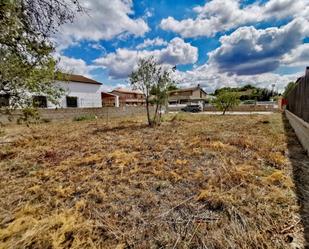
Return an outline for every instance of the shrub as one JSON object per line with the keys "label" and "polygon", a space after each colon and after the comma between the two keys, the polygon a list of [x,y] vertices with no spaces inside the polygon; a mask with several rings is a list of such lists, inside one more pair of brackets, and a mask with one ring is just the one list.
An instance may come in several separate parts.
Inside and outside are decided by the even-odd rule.
{"label": "shrub", "polygon": [[73,121],[88,121],[97,119],[97,116],[96,116],[92,114],[90,115],[85,115],[77,116],[73,118]]}

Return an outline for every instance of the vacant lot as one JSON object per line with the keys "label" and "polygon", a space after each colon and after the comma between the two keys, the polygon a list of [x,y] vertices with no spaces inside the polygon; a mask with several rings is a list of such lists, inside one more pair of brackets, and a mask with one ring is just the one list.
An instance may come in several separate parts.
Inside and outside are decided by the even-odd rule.
{"label": "vacant lot", "polygon": [[30,127],[15,127],[7,128],[1,138],[2,143],[0,149],[0,248],[210,248],[302,248],[303,231],[293,178],[292,164],[288,158],[287,140],[281,114],[262,116],[225,116],[181,115],[169,116],[159,129],[147,128],[142,121],[124,120],[106,124],[102,121],[92,121],[43,124]]}

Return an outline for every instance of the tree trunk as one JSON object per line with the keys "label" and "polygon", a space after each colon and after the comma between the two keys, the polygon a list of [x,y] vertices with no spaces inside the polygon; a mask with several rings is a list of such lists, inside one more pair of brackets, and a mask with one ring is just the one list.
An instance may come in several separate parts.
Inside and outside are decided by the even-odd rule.
{"label": "tree trunk", "polygon": [[152,122],[150,117],[149,106],[149,101],[147,96],[146,99],[146,109],[147,115],[148,125],[151,126],[152,126]]}
{"label": "tree trunk", "polygon": [[222,115],[226,115],[225,114],[228,108],[224,108]]}
{"label": "tree trunk", "polygon": [[159,120],[161,124],[162,112],[162,105],[160,103],[159,112],[160,110],[159,116]]}
{"label": "tree trunk", "polygon": [[154,116],[154,120],[153,118],[154,124],[157,124],[157,116],[159,104],[157,102],[156,105]]}

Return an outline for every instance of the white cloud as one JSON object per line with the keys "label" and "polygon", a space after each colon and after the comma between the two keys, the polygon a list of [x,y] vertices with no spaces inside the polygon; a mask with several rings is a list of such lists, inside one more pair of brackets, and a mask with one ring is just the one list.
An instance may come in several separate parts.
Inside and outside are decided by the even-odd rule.
{"label": "white cloud", "polygon": [[282,60],[283,64],[293,66],[309,66],[309,43],[305,43],[292,50],[292,51],[284,56]]}
{"label": "white cloud", "polygon": [[295,81],[303,73],[286,75],[281,75],[273,73],[267,73],[256,75],[238,75],[218,72],[217,69],[206,64],[190,71],[184,72],[177,71],[177,81],[179,82],[179,86],[182,87],[196,86],[198,83],[202,87],[209,93],[213,93],[216,89],[224,87],[236,87],[243,86],[247,84],[250,84],[254,86],[266,88],[271,89],[271,84],[276,84],[276,90],[282,92],[287,83],[291,81]]}
{"label": "white cloud", "polygon": [[137,49],[142,49],[151,47],[155,47],[164,46],[168,45],[168,42],[163,40],[163,39],[158,37],[154,39],[148,39],[144,40],[144,42],[136,46]]}
{"label": "white cloud", "polygon": [[81,59],[76,59],[74,58],[61,55],[56,56],[56,57],[59,61],[58,65],[56,66],[63,72],[70,73],[82,75],[87,77],[91,77],[91,71],[98,67],[94,66],[95,65],[87,65],[85,61]]}
{"label": "white cloud", "polygon": [[73,23],[66,24],[62,26],[60,31],[55,38],[58,46],[59,46],[63,49],[77,41],[84,40],[96,41],[103,40],[109,40],[119,35],[130,34],[137,36],[142,36],[150,30],[147,24],[143,18],[138,18],[134,19],[129,16],[134,14],[132,10],[133,4],[132,0],[102,0],[98,1],[94,0],[85,0],[81,2],[82,6],[86,9],[86,13],[80,12],[77,15]]}
{"label": "white cloud", "polygon": [[288,57],[284,58],[290,51],[298,47],[302,42],[303,38],[309,35],[309,21],[303,18],[296,18],[285,26],[278,28],[270,28],[257,30],[253,27],[241,27],[229,35],[225,35],[220,38],[221,46],[209,53],[209,59],[208,63],[218,68],[222,72],[234,73],[240,75],[251,75],[269,72],[277,69],[283,60],[288,61]]}
{"label": "white cloud", "polygon": [[197,14],[196,20],[191,18],[178,21],[172,17],[169,17],[161,21],[160,27],[165,30],[170,30],[179,34],[183,37],[212,36],[219,32],[226,31],[244,25],[274,19],[280,19],[288,17],[298,16],[309,17],[306,16],[309,0],[271,0],[263,5],[254,3],[241,8],[240,0],[213,0],[208,2],[203,6],[194,7],[194,10]]}
{"label": "white cloud", "polygon": [[136,67],[139,59],[141,58],[153,56],[159,63],[172,65],[172,66],[180,64],[188,64],[195,63],[198,58],[198,49],[185,42],[180,38],[173,38],[168,45],[168,46],[160,50],[155,50],[151,51],[145,50],[141,50],[117,49],[115,53],[110,53],[103,57],[99,58],[95,60],[95,64],[104,68],[108,68],[109,74],[112,78],[126,78]]}

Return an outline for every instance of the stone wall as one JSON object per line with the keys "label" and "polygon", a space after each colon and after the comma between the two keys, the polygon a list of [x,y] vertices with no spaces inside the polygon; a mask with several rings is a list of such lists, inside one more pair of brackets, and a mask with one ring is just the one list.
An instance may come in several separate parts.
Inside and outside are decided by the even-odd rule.
{"label": "stone wall", "polygon": [[298,138],[301,143],[308,154],[309,156],[309,123],[300,118],[291,112],[287,110],[285,110],[285,113]]}
{"label": "stone wall", "polygon": [[[247,104],[249,105],[240,105],[233,108],[227,111],[231,111],[238,112],[236,111],[243,112],[248,112],[259,111],[257,112],[266,111],[278,111],[278,108],[275,108],[274,105],[251,105]],[[208,112],[214,111],[218,111],[214,106],[208,105],[209,106],[205,106],[203,111]],[[169,107],[169,111],[180,111],[182,107]]]}
{"label": "stone wall", "polygon": [[[108,118],[129,117],[141,115],[146,115],[146,110],[144,106],[139,107],[131,106],[125,106],[123,107],[112,107],[90,108],[70,108],[48,109],[39,109],[41,119],[44,119],[49,121],[66,120],[71,120],[78,117],[85,116],[94,115],[100,118]],[[21,110],[16,110],[13,115],[13,119],[11,122],[16,121],[21,115]],[[5,124],[9,122],[7,116],[1,114],[0,118],[0,122]]]}

